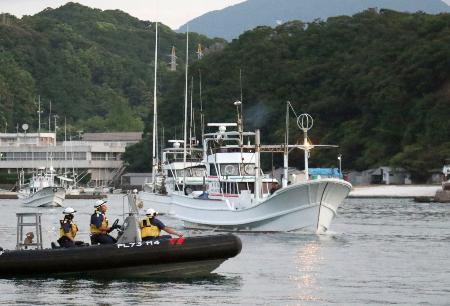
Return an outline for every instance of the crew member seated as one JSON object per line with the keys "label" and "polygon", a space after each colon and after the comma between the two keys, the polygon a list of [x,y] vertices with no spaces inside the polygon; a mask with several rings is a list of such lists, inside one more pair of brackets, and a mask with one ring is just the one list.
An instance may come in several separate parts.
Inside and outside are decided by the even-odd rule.
{"label": "crew member seated", "polygon": [[183,237],[183,234],[178,232],[171,228],[167,226],[165,226],[163,222],[156,218],[157,213],[154,209],[150,208],[146,212],[146,218],[140,221],[140,225],[141,235],[142,241],[146,241],[154,239],[160,237],[161,230],[179,237]]}
{"label": "crew member seated", "polygon": [[70,248],[76,245],[83,244],[83,242],[75,242],[75,238],[78,231],[78,226],[73,222],[75,210],[70,207],[66,207],[63,212],[64,216],[63,220],[60,220],[60,237],[57,241],[61,247],[66,248]]}
{"label": "crew member seated", "polygon": [[91,216],[90,226],[91,240],[91,244],[113,244],[117,242],[115,238],[109,235],[110,232],[116,228],[108,227],[108,220],[105,214],[107,210],[106,200],[97,200],[95,206],[95,212]]}

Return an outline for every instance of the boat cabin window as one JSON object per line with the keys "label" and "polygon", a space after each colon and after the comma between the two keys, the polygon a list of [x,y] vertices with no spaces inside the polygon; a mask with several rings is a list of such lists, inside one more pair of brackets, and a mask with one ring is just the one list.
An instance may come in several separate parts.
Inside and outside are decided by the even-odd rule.
{"label": "boat cabin window", "polygon": [[176,176],[179,177],[190,176],[189,174],[189,170],[185,169],[180,169],[176,170]]}
{"label": "boat cabin window", "polygon": [[210,171],[209,172],[211,176],[217,176],[216,165],[214,164],[210,164],[209,167],[210,167]]}
{"label": "boat cabin window", "polygon": [[255,164],[242,164],[240,165],[241,175],[246,176],[254,176],[256,173],[255,168]]}
{"label": "boat cabin window", "polygon": [[246,182],[239,182],[238,185],[238,187],[240,191],[245,190],[250,190],[250,191],[253,195],[254,191],[254,183],[252,182],[244,183]]}
{"label": "boat cabin window", "polygon": [[224,176],[239,176],[239,164],[221,164],[220,167],[221,175]]}
{"label": "boat cabin window", "polygon": [[190,169],[193,177],[204,177],[206,174],[206,169],[202,168],[192,168]]}

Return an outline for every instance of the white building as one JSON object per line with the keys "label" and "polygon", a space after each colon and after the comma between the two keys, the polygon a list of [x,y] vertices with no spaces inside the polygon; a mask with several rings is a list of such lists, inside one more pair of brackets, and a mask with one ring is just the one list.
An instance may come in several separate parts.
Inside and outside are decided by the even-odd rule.
{"label": "white building", "polygon": [[81,141],[76,141],[56,142],[56,137],[55,133],[0,133],[0,171],[11,173],[16,173],[22,169],[26,172],[30,172],[39,167],[48,167],[53,166],[59,173],[70,172],[74,171],[79,177],[90,174],[93,186],[106,186],[112,181],[119,178],[123,171],[123,164],[121,160],[121,155],[125,152],[125,148],[129,145],[139,142],[142,138],[141,133],[136,133],[86,133]]}

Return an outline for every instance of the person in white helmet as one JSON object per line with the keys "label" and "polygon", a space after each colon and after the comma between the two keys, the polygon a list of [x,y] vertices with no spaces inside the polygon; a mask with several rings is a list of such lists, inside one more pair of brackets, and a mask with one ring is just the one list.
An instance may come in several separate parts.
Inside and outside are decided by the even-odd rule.
{"label": "person in white helmet", "polygon": [[71,207],[66,207],[63,212],[64,216],[63,220],[60,220],[60,237],[57,241],[61,247],[67,248],[74,247],[76,244],[75,238],[78,231],[78,228],[74,221],[74,214],[76,211]]}
{"label": "person in white helmet", "polygon": [[91,244],[113,244],[117,242],[115,238],[109,235],[109,234],[114,228],[109,227],[108,220],[105,214],[107,210],[106,200],[98,200],[94,206],[96,211],[91,216],[90,226],[91,240]]}
{"label": "person in white helmet", "polygon": [[179,237],[183,237],[183,234],[176,231],[172,228],[165,226],[163,222],[156,218],[157,213],[154,209],[150,208],[146,210],[146,217],[140,223],[141,237],[143,241],[151,240],[160,237],[161,230]]}

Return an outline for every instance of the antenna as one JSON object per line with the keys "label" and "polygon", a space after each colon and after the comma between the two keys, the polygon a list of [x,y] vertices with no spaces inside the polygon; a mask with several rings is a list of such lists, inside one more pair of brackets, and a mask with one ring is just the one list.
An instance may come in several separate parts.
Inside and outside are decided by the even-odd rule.
{"label": "antenna", "polygon": [[202,77],[201,70],[199,70],[199,88],[200,106],[200,112],[201,136],[202,141],[203,141],[204,129],[204,118],[203,109],[202,92]]}
{"label": "antenna", "polygon": [[[191,150],[192,144],[192,131],[194,118],[193,117],[193,75],[191,78],[191,85],[190,102],[190,118],[189,135],[189,147]],[[195,136],[195,131],[194,134]]]}
{"label": "antenna", "polygon": [[297,124],[300,129],[304,132],[304,151],[305,173],[305,177],[307,181],[309,179],[309,175],[308,171],[309,171],[308,161],[309,155],[309,150],[313,147],[309,144],[308,139],[307,132],[312,128],[313,124],[313,119],[310,115],[305,113],[297,117]]}
{"label": "antenna", "polygon": [[66,146],[67,138],[67,132],[66,119],[66,115],[64,118],[64,176],[67,176],[67,150]]}
{"label": "antenna", "polygon": [[25,124],[22,124],[22,128],[24,131],[24,136],[25,138],[24,141],[26,145],[26,135],[28,128],[29,130],[29,125],[27,123],[23,123]]}
{"label": "antenna", "polygon": [[243,98],[242,75],[242,70],[240,67],[239,71],[240,85],[240,93],[241,111],[241,121],[240,125],[241,127],[241,131],[245,130],[244,129],[243,108],[242,110]]}
{"label": "antenna", "polygon": [[240,101],[243,101],[243,96],[242,81],[242,70],[240,67],[239,71],[239,75],[240,87]]}
{"label": "antenna", "polygon": [[155,183],[157,167],[156,153],[157,147],[157,93],[157,64],[158,42],[158,22],[156,22],[155,39],[155,56],[154,79],[154,94],[153,92],[154,98],[153,105],[154,103],[153,114],[154,112],[153,121],[153,136],[152,134],[153,139],[152,162],[152,172],[153,188],[155,188]]}
{"label": "antenna", "polygon": [[49,104],[49,112],[48,125],[48,129],[50,133],[51,131],[51,110],[52,106],[51,108],[52,104],[50,99]]}
{"label": "antenna", "polygon": [[[189,55],[188,57],[189,51],[189,25],[187,25],[186,40],[186,54],[185,75],[185,112],[184,133],[184,141],[185,143],[183,153],[183,169],[187,168],[186,167],[186,157],[187,151],[186,153],[187,123],[187,111],[188,105],[187,107],[188,91],[188,65]],[[183,192],[185,188],[185,175],[186,171],[183,171]]]}
{"label": "antenna", "polygon": [[37,110],[38,116],[38,133],[42,132],[41,131],[41,113],[42,115],[41,107],[40,94],[38,97],[38,112]]}

